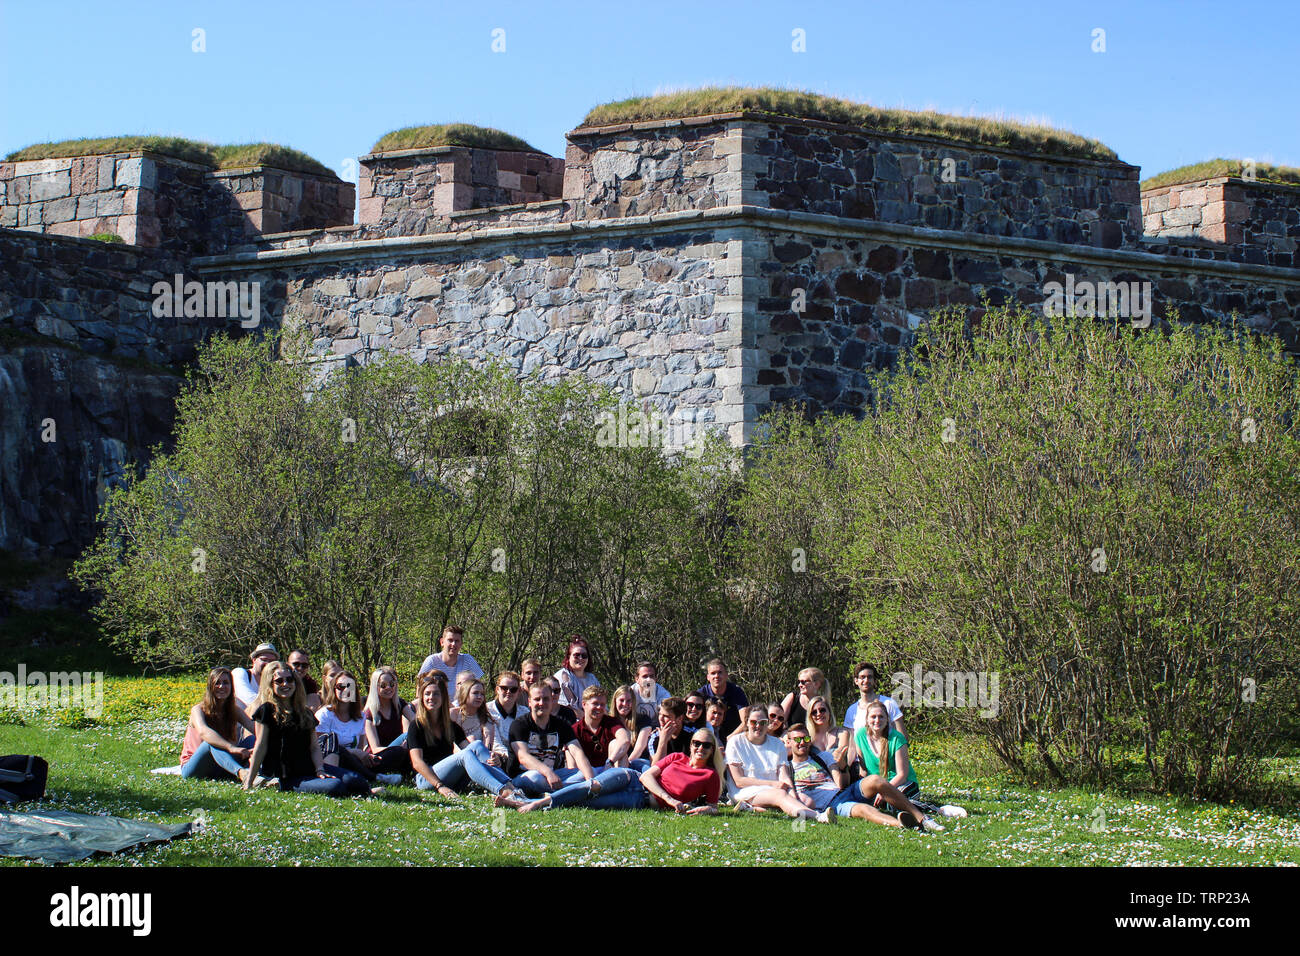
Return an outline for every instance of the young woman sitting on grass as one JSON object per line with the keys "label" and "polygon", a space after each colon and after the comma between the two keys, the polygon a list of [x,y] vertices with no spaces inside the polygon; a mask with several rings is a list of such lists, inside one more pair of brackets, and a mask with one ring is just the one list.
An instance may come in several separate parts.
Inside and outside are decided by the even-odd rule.
{"label": "young woman sitting on grass", "polygon": [[316,720],[306,705],[305,690],[295,671],[286,664],[275,663],[264,667],[253,717],[256,727],[256,738],[248,770],[240,772],[246,791],[268,782],[260,774],[277,781],[281,790],[336,796],[368,794],[372,791],[364,777],[347,770],[325,766],[317,739]]}
{"label": "young woman sitting on grass", "polygon": [[590,662],[590,652],[586,640],[574,634],[566,651],[565,666],[555,672],[554,676],[559,683],[559,704],[574,711],[576,720],[576,713],[581,707],[583,694],[589,686],[599,686],[599,679],[589,670]]}
{"label": "young woman sitting on grass", "polygon": [[522,813],[579,804],[591,809],[630,810],[648,808],[672,810],[677,813],[704,815],[716,813],[720,795],[723,766],[713,732],[708,728],[701,728],[691,737],[688,754],[672,753],[641,774],[626,768],[609,768],[590,780],[581,780],[530,802],[524,802],[516,798],[497,800],[498,804],[517,807]]}
{"label": "young woman sitting on grass", "polygon": [[415,715],[414,708],[398,695],[398,677],[391,665],[378,667],[371,675],[370,687],[363,715],[365,719],[366,750],[378,759],[371,769],[375,772],[405,774],[411,771],[409,756],[405,743],[408,728]]}
{"label": "young woman sitting on grass", "polygon": [[655,724],[639,710],[637,703],[637,695],[629,685],[622,685],[615,690],[612,700],[613,716],[626,728],[632,741],[632,746],[628,756],[630,766],[642,772],[650,766],[648,746]]}
{"label": "young woman sitting on grass", "polygon": [[462,728],[451,720],[446,690],[446,678],[440,671],[432,670],[420,675],[418,682],[417,709],[415,720],[411,722],[407,742],[411,762],[416,774],[416,787],[421,790],[434,790],[446,797],[453,797],[471,781],[493,794],[509,799],[513,792],[511,781],[501,770],[489,765],[491,754],[481,742],[468,740]]}
{"label": "young woman sitting on grass", "polygon": [[462,689],[470,683],[478,679],[472,671],[464,670],[457,674],[454,689],[450,694],[450,714],[453,722],[461,723],[460,712],[460,700]]}
{"label": "young woman sitting on grass", "polygon": [[821,823],[829,819],[806,806],[795,795],[795,786],[785,744],[780,738],[769,736],[767,732],[770,722],[767,705],[755,703],[749,707],[741,735],[733,735],[727,743],[726,760],[736,792],[732,795],[739,810],[776,808],[793,818],[817,819]]}
{"label": "young woman sitting on grass", "polygon": [[[349,671],[340,669],[331,677],[332,683],[324,688],[326,704],[316,711],[318,741],[321,745],[325,764],[331,766],[341,766],[373,781],[378,775],[376,768],[381,761],[365,749],[365,719],[356,679]],[[382,775],[381,783],[396,784],[402,782],[399,774],[389,773]]]}
{"label": "young woman sitting on grass", "polygon": [[888,787],[895,788],[914,811],[923,815],[921,821],[926,829],[939,830],[944,828],[923,814],[936,814],[947,817],[964,817],[968,814],[963,808],[949,805],[940,806],[919,801],[920,788],[909,758],[907,737],[892,727],[887,706],[879,701],[874,701],[866,707],[866,726],[856,732],[853,747],[861,757],[865,778],[845,791],[867,787],[868,781],[878,780],[883,782],[875,786],[878,792],[865,802],[886,813],[899,813],[902,808],[888,796]]}
{"label": "young woman sitting on grass", "polygon": [[252,752],[240,728],[246,729],[250,735],[254,732],[254,723],[236,703],[231,669],[217,666],[210,671],[203,700],[191,709],[180,758],[182,776],[188,778],[215,779],[236,779],[240,771],[246,768]]}
{"label": "young woman sitting on grass", "polygon": [[804,729],[812,739],[811,748],[829,766],[842,771],[847,769],[849,746],[849,731],[836,725],[829,701],[822,696],[814,696],[807,703],[808,718]]}
{"label": "young woman sitting on grass", "polygon": [[484,682],[471,676],[469,680],[460,683],[457,695],[457,706],[454,710],[453,719],[459,723],[468,740],[480,742],[491,754],[495,741],[495,725],[487,710],[487,696]]}

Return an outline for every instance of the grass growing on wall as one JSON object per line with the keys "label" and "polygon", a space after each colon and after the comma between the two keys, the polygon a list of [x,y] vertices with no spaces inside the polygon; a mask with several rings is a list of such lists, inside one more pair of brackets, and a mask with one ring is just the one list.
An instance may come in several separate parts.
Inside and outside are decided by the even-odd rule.
{"label": "grass growing on wall", "polygon": [[270,143],[218,145],[176,137],[138,136],[118,136],[76,139],[33,145],[10,153],[5,160],[12,162],[106,154],[136,150],[146,150],[177,159],[220,169],[262,165],[288,170],[330,176],[335,175],[328,167],[301,151]]}
{"label": "grass growing on wall", "polygon": [[[1202,162],[1187,165],[1163,172],[1142,181],[1140,187],[1143,191],[1164,186],[1194,182],[1219,177],[1242,178],[1244,160],[1216,158]],[[1273,165],[1266,163],[1256,163],[1255,174],[1256,181],[1300,185],[1300,168]]]}
{"label": "grass growing on wall", "polygon": [[598,106],[588,113],[581,126],[600,126],[621,123],[677,118],[723,112],[748,111],[847,124],[885,132],[924,134],[986,145],[1104,160],[1117,160],[1117,153],[1098,141],[1046,126],[990,117],[959,117],[936,112],[886,109],[800,91],[773,88],[709,87],[652,96],[635,97]]}
{"label": "grass growing on wall", "polygon": [[442,146],[455,146],[501,150],[522,151],[538,153],[542,152],[521,139],[498,129],[483,127],[462,123],[451,123],[409,127],[387,133],[374,144],[371,152],[381,152]]}

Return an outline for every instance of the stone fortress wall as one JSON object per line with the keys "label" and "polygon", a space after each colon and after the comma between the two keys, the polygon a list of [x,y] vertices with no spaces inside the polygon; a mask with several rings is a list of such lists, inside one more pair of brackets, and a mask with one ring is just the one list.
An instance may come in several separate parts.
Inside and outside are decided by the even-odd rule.
{"label": "stone fortress wall", "polygon": [[[602,381],[676,426],[719,428],[738,446],[751,442],[758,417],[775,403],[805,402],[815,411],[860,412],[868,400],[867,373],[890,364],[931,310],[944,305],[1042,304],[1048,282],[1149,282],[1155,326],[1170,309],[1194,322],[1226,322],[1235,311],[1250,328],[1281,336],[1292,351],[1300,349],[1300,188],[1226,178],[1141,192],[1135,166],[746,112],[573,130],[564,159],[534,153],[446,146],[361,156],[356,223],[349,188],[319,177],[266,169],[219,173],[148,155],[56,160],[50,171],[19,163],[0,166],[3,272],[0,276],[0,323],[105,355],[182,361],[221,320],[146,318],[146,285],[179,272],[188,280],[260,283],[263,327],[306,330],[309,355],[324,375],[399,349],[422,361],[448,354],[498,361],[547,381],[577,373]],[[120,233],[134,225],[133,248],[53,237],[88,234],[114,215]],[[0,547],[37,539],[0,525]],[[36,186],[49,171],[68,174],[66,184]],[[79,218],[62,220],[75,195]]]}

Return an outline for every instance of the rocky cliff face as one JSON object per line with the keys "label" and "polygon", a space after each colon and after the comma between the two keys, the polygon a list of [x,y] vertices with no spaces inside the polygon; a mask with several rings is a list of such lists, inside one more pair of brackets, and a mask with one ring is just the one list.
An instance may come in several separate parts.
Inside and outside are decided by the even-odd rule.
{"label": "rocky cliff face", "polygon": [[133,463],[148,461],[151,447],[169,442],[180,378],[175,375],[133,367],[51,344],[0,344],[0,548],[43,557],[74,556],[93,539],[96,517],[109,489]]}

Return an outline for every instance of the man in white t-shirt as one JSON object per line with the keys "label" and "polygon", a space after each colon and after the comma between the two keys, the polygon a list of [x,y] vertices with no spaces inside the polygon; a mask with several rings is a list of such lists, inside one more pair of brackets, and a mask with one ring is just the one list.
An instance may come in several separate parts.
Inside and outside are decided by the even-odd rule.
{"label": "man in white t-shirt", "polygon": [[851,705],[845,715],[845,726],[855,731],[865,727],[866,709],[869,704],[877,700],[884,704],[893,727],[906,736],[901,708],[892,698],[877,693],[878,683],[878,672],[873,664],[863,662],[856,666],[854,672],[855,683],[860,691],[860,700]]}
{"label": "man in white t-shirt", "polygon": [[637,665],[636,671],[635,692],[637,710],[653,722],[657,720],[659,705],[672,695],[657,683],[657,669],[652,662],[642,662]]}
{"label": "man in white t-shirt", "polygon": [[736,791],[733,796],[738,808],[744,810],[760,807],[775,807],[795,818],[815,819],[821,822],[834,822],[834,817],[807,807],[797,799],[792,771],[785,744],[778,738],[767,735],[768,706],[756,702],[750,706],[743,733],[729,737],[726,752],[726,763]]}
{"label": "man in white t-shirt", "polygon": [[279,654],[273,643],[266,642],[258,645],[250,655],[250,666],[246,668],[236,668],[232,670],[235,696],[240,706],[246,709],[255,701],[258,695],[261,675],[266,665],[271,662],[279,660]]}
{"label": "man in white t-shirt", "polygon": [[434,670],[441,671],[447,678],[448,693],[454,693],[457,686],[457,680],[462,672],[471,672],[475,679],[482,680],[483,670],[476,660],[470,655],[461,653],[463,642],[463,629],[455,625],[448,625],[443,631],[440,640],[441,652],[429,655],[421,665],[418,675]]}

